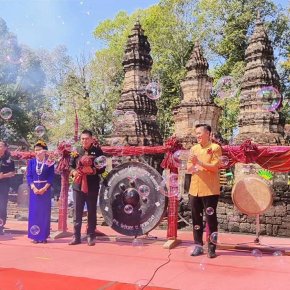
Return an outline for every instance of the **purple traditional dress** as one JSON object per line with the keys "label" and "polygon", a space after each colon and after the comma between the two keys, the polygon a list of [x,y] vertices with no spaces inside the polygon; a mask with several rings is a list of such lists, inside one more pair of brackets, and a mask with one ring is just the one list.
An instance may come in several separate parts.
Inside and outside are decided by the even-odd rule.
{"label": "purple traditional dress", "polygon": [[[50,234],[51,205],[51,185],[42,195],[36,194],[30,188],[29,207],[28,234],[28,237],[36,242],[46,242],[46,241]],[[45,164],[45,159],[42,163],[35,158],[29,161],[27,169],[27,180],[29,187],[33,184],[39,189],[43,188],[47,184],[52,184],[54,176],[54,166],[49,166]]]}

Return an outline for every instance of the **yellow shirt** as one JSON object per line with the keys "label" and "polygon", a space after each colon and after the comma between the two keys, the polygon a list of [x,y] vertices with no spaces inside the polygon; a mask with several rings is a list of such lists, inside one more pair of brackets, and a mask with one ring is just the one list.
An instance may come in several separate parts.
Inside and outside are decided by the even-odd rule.
{"label": "yellow shirt", "polygon": [[[189,194],[195,196],[201,196],[220,195],[219,169],[220,157],[222,153],[221,147],[217,144],[210,142],[207,146],[203,147],[199,144],[194,145],[190,150],[189,156],[196,155],[199,160],[203,163],[214,165],[213,171],[209,171],[201,166],[198,166],[198,171],[192,174],[191,182],[190,185]],[[191,168],[192,164],[191,160],[188,160],[187,164],[187,168]]]}

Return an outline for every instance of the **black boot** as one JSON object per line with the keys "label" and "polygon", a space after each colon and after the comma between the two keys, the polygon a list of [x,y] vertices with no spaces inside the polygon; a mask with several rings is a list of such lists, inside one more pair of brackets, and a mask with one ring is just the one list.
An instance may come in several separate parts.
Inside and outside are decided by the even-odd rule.
{"label": "black boot", "polygon": [[81,241],[80,236],[76,236],[76,234],[70,242],[69,245],[74,245],[81,244]]}
{"label": "black boot", "polygon": [[87,238],[87,242],[88,246],[94,246],[95,244],[95,240],[94,235],[88,235]]}
{"label": "black boot", "polygon": [[208,245],[208,252],[207,254],[208,258],[213,258],[217,257],[216,252],[215,253],[216,246],[210,243]]}

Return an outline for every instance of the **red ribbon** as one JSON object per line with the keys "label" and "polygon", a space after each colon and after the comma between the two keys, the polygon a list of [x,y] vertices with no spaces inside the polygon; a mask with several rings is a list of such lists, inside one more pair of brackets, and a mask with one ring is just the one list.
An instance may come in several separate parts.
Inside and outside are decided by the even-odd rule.
{"label": "red ribbon", "polygon": [[251,140],[246,140],[245,142],[241,144],[240,148],[243,153],[243,157],[242,159],[244,163],[255,163],[259,155],[259,150],[257,146],[257,145],[252,143]]}
{"label": "red ribbon", "polygon": [[179,150],[184,150],[184,148],[181,142],[175,137],[171,137],[166,141],[165,145],[167,152],[161,164],[161,167],[169,169],[170,171],[174,173],[178,173],[178,168],[176,167],[176,163],[174,160],[173,156],[174,152],[178,151]]}
{"label": "red ribbon", "polygon": [[61,157],[57,166],[56,171],[62,173],[60,172],[67,171],[68,171],[70,167],[69,162],[70,164],[70,148],[69,144],[64,141],[60,143],[59,142],[57,149],[57,153],[59,153]]}
{"label": "red ribbon", "polygon": [[74,180],[74,182],[81,185],[81,191],[85,193],[88,193],[88,188],[87,175],[93,173],[92,165],[92,161],[91,157],[87,156],[82,156],[78,163],[77,168],[77,174]]}

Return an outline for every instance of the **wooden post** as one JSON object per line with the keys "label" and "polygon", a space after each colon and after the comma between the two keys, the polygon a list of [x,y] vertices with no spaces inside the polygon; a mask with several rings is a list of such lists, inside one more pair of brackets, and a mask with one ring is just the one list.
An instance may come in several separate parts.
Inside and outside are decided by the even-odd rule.
{"label": "wooden post", "polygon": [[51,235],[53,239],[61,238],[66,237],[72,236],[72,233],[67,231],[67,222],[68,204],[68,200],[69,180],[69,174],[70,174],[69,170],[64,170],[61,174],[61,186],[60,199],[59,212],[58,227],[58,231],[56,232]]}
{"label": "wooden post", "polygon": [[163,248],[169,249],[173,248],[178,245],[181,241],[177,239],[177,232],[178,212],[179,200],[175,193],[178,191],[178,184],[176,189],[176,184],[172,184],[170,177],[170,174],[173,174],[168,170],[166,170],[166,175],[167,187],[169,191],[168,204],[168,219],[167,236],[167,240],[165,244],[164,243]]}

